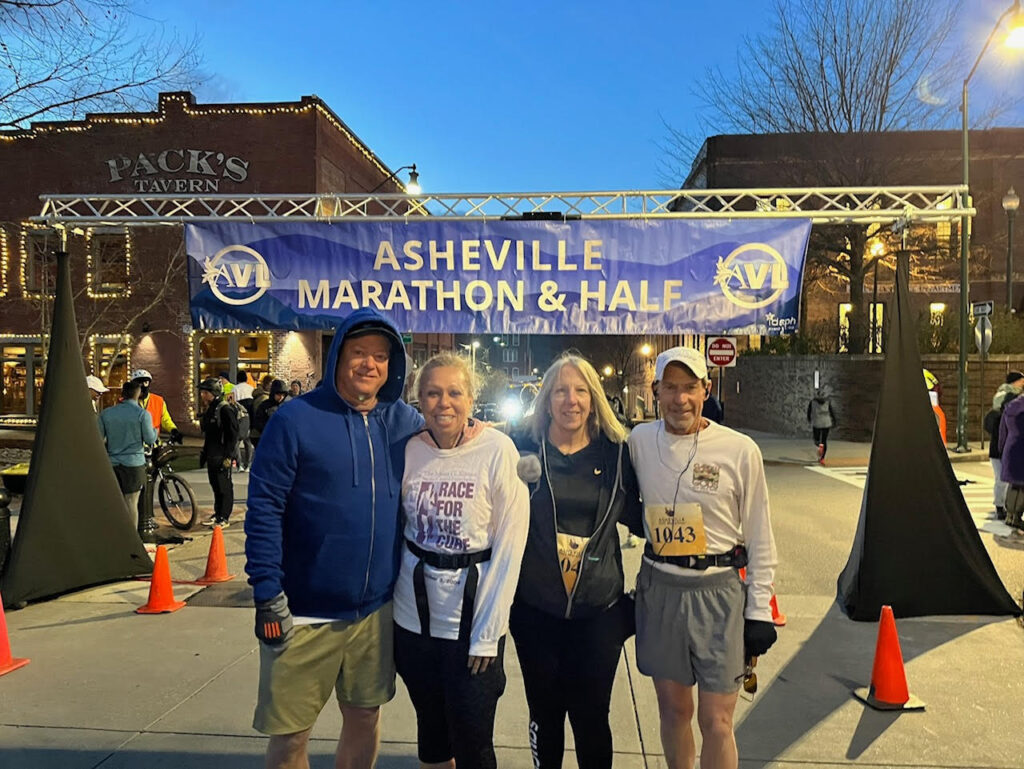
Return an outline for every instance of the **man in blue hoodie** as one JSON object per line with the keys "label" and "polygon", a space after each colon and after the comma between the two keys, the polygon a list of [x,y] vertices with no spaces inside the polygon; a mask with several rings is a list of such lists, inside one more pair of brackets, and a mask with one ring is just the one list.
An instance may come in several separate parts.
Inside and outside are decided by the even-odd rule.
{"label": "man in blue hoodie", "polygon": [[378,312],[366,308],[352,313],[338,328],[326,363],[324,385],[283,404],[265,426],[251,468],[245,525],[247,569],[256,607],[256,634],[260,641],[260,684],[253,727],[270,736],[266,767],[307,766],[307,740],[318,716],[334,688],[343,718],[335,766],[371,769],[379,747],[379,707],[394,696],[392,593],[398,572],[400,549],[400,496],[406,442],[423,426],[422,416],[401,400],[406,370],[404,347],[396,328]]}

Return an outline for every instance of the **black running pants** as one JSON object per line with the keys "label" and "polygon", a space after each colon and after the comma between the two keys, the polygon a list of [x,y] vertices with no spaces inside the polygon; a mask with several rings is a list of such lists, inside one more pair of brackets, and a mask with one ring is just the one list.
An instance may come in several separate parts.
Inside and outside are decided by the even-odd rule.
{"label": "black running pants", "polygon": [[593,617],[568,620],[548,614],[517,602],[512,608],[510,627],[523,675],[530,716],[529,737],[535,768],[540,769],[560,769],[563,760],[565,719],[568,715],[575,739],[577,762],[580,769],[608,769],[612,768],[613,750],[609,713],[614,678],[626,635],[622,612],[617,605]]}
{"label": "black running pants", "polygon": [[418,757],[422,763],[442,763],[454,758],[458,769],[495,769],[497,764],[493,743],[494,724],[497,702],[504,691],[506,680],[503,666],[504,638],[499,641],[497,656],[485,671],[472,675],[467,667],[469,640],[458,641],[426,637],[395,625],[394,649],[396,668],[407,689],[417,715]]}
{"label": "black running pants", "polygon": [[223,468],[221,459],[214,459],[207,462],[208,478],[212,488],[214,497],[214,517],[220,521],[227,521],[232,511],[233,505],[233,488],[230,468]]}
{"label": "black running pants", "polygon": [[822,446],[821,458],[823,458],[827,452],[827,441],[830,428],[812,428],[813,432],[813,439],[816,446]]}

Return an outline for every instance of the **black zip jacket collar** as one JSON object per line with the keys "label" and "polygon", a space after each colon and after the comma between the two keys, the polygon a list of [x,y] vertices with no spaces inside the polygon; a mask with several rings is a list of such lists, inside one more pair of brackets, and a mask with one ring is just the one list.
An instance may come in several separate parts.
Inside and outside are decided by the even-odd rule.
{"label": "black zip jacket collar", "polygon": [[[531,497],[529,533],[515,600],[550,614],[569,619],[593,616],[613,606],[625,590],[620,548],[616,524],[622,522],[635,532],[642,527],[639,493],[627,446],[613,443],[602,434],[596,440],[600,447],[601,474],[589,477],[600,484],[598,508],[595,512],[596,527],[582,556],[577,581],[571,597],[566,594],[557,552],[555,510],[552,499],[559,491],[551,485],[543,466],[540,480],[529,485]],[[541,454],[542,448],[527,436],[512,436],[521,452]]]}

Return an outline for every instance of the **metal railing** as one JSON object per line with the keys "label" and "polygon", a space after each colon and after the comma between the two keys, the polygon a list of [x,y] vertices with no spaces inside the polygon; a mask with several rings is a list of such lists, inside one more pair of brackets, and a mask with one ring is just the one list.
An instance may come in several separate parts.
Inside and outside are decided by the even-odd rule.
{"label": "metal railing", "polygon": [[825,188],[703,189],[691,190],[425,194],[343,194],[91,195],[41,194],[42,210],[32,221],[69,225],[88,224],[150,225],[233,220],[254,222],[291,221],[396,221],[430,217],[448,220],[562,219],[805,219],[819,224],[953,221],[976,213],[967,203],[967,190],[962,184],[949,186]]}

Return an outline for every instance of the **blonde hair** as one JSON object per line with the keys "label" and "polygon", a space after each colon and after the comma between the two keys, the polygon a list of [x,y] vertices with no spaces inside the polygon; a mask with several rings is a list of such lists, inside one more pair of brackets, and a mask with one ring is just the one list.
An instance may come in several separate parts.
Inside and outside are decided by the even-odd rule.
{"label": "blonde hair", "polygon": [[567,353],[559,357],[544,373],[541,386],[536,398],[533,412],[526,420],[531,437],[540,445],[545,440],[551,421],[550,402],[556,382],[564,366],[571,366],[578,371],[590,391],[591,408],[586,425],[588,434],[592,441],[602,432],[612,443],[621,443],[626,440],[627,432],[616,416],[608,401],[596,371],[590,362],[578,355]]}
{"label": "blonde hair", "polygon": [[430,372],[437,368],[450,367],[459,370],[466,383],[471,401],[475,403],[479,384],[478,379],[469,362],[466,358],[451,352],[439,352],[431,357],[417,372],[415,388],[417,399],[422,400],[422,390]]}

